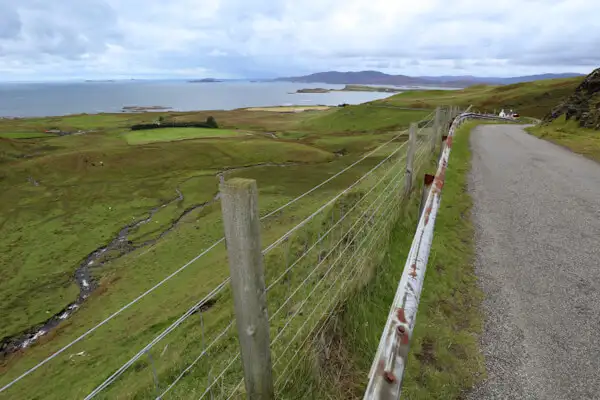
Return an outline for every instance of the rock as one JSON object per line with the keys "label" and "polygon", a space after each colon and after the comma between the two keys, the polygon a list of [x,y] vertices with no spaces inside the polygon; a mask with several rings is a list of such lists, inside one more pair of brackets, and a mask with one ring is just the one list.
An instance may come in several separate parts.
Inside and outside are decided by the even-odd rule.
{"label": "rock", "polygon": [[600,67],[588,75],[582,83],[576,88],[574,93],[559,105],[552,110],[543,120],[545,123],[549,123],[564,115],[567,121],[573,119],[579,122],[580,127],[590,128],[591,129],[600,130]]}

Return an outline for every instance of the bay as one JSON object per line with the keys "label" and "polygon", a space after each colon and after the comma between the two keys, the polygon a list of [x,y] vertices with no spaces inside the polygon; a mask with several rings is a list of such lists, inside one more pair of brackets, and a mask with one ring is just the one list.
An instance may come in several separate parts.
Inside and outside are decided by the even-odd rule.
{"label": "bay", "polygon": [[298,89],[311,88],[343,89],[344,85],[314,84],[283,82],[260,82],[238,81],[207,83],[193,83],[186,81],[133,81],[87,82],[35,83],[0,83],[0,117],[20,117],[55,116],[84,113],[109,113],[122,112],[123,107],[131,106],[148,107],[156,106],[169,107],[175,111],[212,110],[228,110],[249,107],[297,105],[338,105],[342,103],[358,104],[390,96],[390,93],[337,91],[326,93],[295,93]]}

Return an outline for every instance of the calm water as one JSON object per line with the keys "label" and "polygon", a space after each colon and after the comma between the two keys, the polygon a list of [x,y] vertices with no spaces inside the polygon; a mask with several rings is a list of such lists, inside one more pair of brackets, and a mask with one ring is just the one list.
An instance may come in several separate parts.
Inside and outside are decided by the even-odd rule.
{"label": "calm water", "polygon": [[344,85],[310,84],[279,82],[242,82],[190,83],[183,81],[126,81],[120,82],[37,83],[0,83],[0,116],[20,117],[41,116],[51,116],[82,113],[121,112],[123,106],[163,106],[182,111],[216,109],[231,109],[256,106],[301,105],[337,105],[341,103],[356,104],[387,97],[391,94],[368,92],[335,92],[320,94],[296,94],[297,89],[321,87],[340,90]]}

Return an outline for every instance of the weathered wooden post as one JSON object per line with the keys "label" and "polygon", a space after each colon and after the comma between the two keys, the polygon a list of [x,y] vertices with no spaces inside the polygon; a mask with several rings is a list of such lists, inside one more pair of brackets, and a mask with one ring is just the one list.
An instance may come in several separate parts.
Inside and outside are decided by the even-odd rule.
{"label": "weathered wooden post", "polygon": [[404,191],[406,196],[410,193],[412,189],[413,175],[414,161],[414,157],[416,149],[417,135],[417,131],[418,123],[411,123],[409,130],[409,139],[406,163]]}
{"label": "weathered wooden post", "polygon": [[247,398],[253,400],[270,400],[274,399],[268,318],[260,235],[260,223],[258,207],[258,192],[255,180],[235,178],[220,184],[222,212],[230,271],[238,336],[240,344]]}
{"label": "weathered wooden post", "polygon": [[439,105],[436,109],[435,113],[434,126],[433,133],[431,137],[431,152],[433,153],[435,150],[438,139],[440,137],[442,120],[442,111]]}

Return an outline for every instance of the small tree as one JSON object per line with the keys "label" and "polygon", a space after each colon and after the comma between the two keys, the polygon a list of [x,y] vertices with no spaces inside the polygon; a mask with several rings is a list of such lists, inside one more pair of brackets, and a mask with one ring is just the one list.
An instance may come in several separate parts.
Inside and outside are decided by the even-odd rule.
{"label": "small tree", "polygon": [[165,121],[165,117],[163,116],[159,116],[157,122],[158,125],[160,125]]}
{"label": "small tree", "polygon": [[209,116],[206,121],[207,126],[211,128],[217,128],[219,127],[214,117],[210,116]]}

